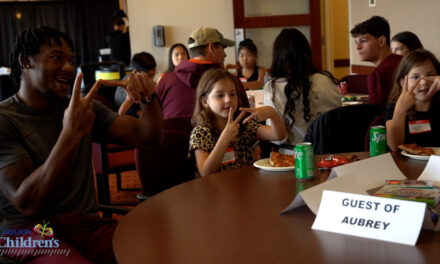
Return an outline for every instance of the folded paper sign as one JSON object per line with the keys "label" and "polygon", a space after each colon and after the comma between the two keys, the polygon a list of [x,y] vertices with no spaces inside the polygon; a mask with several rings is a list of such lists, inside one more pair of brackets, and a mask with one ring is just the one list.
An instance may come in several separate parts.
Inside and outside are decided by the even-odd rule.
{"label": "folded paper sign", "polygon": [[[385,184],[386,180],[406,180],[406,178],[399,169],[392,158],[391,154],[387,153],[382,155],[370,158],[356,162],[333,168],[327,181],[299,193],[289,205],[280,214],[284,213],[306,204],[313,213],[317,214],[320,205],[323,192],[325,190],[365,195],[370,195],[379,189]],[[434,186],[440,186],[440,156],[436,156],[432,155],[429,160],[424,170],[417,180],[427,181],[431,181]],[[432,210],[426,210],[423,222],[423,229],[440,231],[440,221],[433,221],[432,214]]]}

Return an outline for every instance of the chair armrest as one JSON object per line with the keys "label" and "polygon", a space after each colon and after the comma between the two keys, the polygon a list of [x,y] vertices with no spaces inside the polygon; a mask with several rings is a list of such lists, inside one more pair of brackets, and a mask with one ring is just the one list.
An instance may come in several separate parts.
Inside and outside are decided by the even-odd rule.
{"label": "chair armrest", "polygon": [[107,205],[99,204],[98,206],[98,210],[103,212],[104,213],[113,213],[121,215],[126,215],[130,210],[130,209],[125,207],[119,206]]}

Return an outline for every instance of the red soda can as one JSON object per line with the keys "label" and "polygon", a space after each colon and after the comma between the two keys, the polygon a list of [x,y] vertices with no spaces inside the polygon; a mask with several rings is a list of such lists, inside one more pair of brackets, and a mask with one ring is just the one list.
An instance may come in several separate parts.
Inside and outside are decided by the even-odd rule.
{"label": "red soda can", "polygon": [[346,95],[348,92],[347,87],[347,83],[345,82],[340,82],[339,84],[339,88],[342,95]]}

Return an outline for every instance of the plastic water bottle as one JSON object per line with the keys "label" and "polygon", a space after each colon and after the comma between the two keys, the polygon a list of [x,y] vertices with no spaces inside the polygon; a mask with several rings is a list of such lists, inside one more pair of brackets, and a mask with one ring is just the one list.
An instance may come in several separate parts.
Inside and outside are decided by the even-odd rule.
{"label": "plastic water bottle", "polygon": [[271,78],[270,74],[268,74],[270,73],[266,71],[264,78],[264,84],[270,80]]}

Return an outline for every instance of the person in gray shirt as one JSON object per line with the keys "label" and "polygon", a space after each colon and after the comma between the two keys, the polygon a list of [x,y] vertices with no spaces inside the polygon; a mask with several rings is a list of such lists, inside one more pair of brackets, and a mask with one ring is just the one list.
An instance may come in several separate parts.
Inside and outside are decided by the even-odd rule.
{"label": "person in gray shirt", "polygon": [[[140,147],[161,144],[163,136],[162,112],[159,104],[155,98],[153,81],[144,73],[131,74],[127,80],[115,81],[98,81],[86,96],[82,97],[80,90],[83,73],[75,74],[72,40],[65,34],[49,27],[36,27],[25,30],[18,36],[11,57],[12,76],[19,86],[18,93],[0,103],[0,212],[1,248],[36,249],[60,249],[68,250],[69,254],[35,254],[31,251],[18,251],[14,254],[10,253],[5,256],[20,262],[35,260],[40,263],[60,263],[68,261],[75,263],[110,263],[115,262],[111,246],[112,235],[115,227],[115,221],[96,217],[97,206],[91,158],[91,143],[102,141]],[[109,86],[122,86],[140,106],[142,113],[138,119],[130,116],[120,116],[93,99],[101,84]],[[46,224],[52,228],[53,234],[46,238]],[[38,234],[38,224],[44,225],[43,231]],[[73,83],[73,93],[69,95]],[[9,232],[15,230],[20,232]]]}

